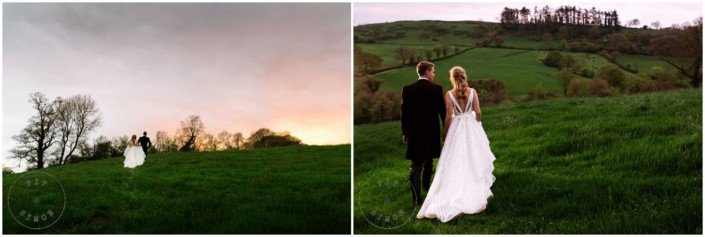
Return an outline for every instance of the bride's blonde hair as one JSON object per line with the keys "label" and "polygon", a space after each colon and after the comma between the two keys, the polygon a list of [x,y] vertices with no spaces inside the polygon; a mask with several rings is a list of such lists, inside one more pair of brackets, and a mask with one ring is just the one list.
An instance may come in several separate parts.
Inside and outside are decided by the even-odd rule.
{"label": "bride's blonde hair", "polygon": [[449,74],[450,72],[450,80],[453,86],[453,89],[455,89],[457,94],[460,98],[466,99],[469,95],[468,85],[466,72],[463,68],[459,66],[454,66],[456,67],[451,68]]}

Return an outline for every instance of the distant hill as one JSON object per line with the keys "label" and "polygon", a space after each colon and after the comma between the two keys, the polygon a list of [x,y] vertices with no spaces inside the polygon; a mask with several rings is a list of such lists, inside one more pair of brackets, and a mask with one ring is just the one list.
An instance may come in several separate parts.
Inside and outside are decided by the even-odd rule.
{"label": "distant hill", "polygon": [[[522,96],[539,88],[559,93],[560,89],[556,80],[558,69],[544,65],[541,60],[546,54],[547,42],[538,35],[531,33],[522,34],[514,31],[503,31],[498,23],[471,21],[400,21],[396,22],[362,25],[354,27],[354,36],[356,44],[363,52],[379,55],[382,59],[381,67],[388,67],[400,65],[402,61],[395,59],[395,50],[401,46],[408,47],[415,50],[420,54],[440,44],[472,50],[462,52],[460,55],[446,59],[435,60],[435,55],[429,60],[436,64],[436,80],[446,89],[450,89],[448,70],[453,66],[462,66],[467,70],[469,79],[495,78],[504,82],[507,96],[512,97]],[[549,44],[552,49],[574,56],[583,67],[595,71],[600,65],[613,64],[621,67],[623,72],[628,75],[634,75],[635,72],[648,74],[653,66],[660,67],[666,70],[675,70],[672,66],[654,56],[642,55],[619,54],[613,61],[600,54],[592,52],[584,52],[585,48],[599,47],[600,43],[606,40],[604,34],[601,39],[591,40],[586,36],[579,37],[565,41],[552,37]],[[410,65],[402,68],[385,71],[376,76],[384,80],[380,88],[400,91],[402,86],[412,82],[417,76],[414,67]],[[478,47],[478,42],[485,40],[493,34],[501,35],[503,43],[499,46],[490,41],[486,47]],[[634,33],[638,29],[624,28],[621,31]],[[574,51],[571,47],[572,42],[579,46]],[[477,31],[478,26],[483,28],[482,32]]]}

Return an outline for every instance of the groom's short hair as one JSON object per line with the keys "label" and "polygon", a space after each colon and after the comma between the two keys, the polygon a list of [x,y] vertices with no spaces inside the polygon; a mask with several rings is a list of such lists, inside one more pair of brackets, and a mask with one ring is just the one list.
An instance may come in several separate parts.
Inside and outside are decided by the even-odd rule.
{"label": "groom's short hair", "polygon": [[422,61],[418,63],[416,67],[418,75],[420,76],[425,75],[427,71],[436,66],[432,63],[427,61]]}
{"label": "groom's short hair", "polygon": [[144,130],[143,135],[146,136],[147,134],[146,130],[145,132]]}

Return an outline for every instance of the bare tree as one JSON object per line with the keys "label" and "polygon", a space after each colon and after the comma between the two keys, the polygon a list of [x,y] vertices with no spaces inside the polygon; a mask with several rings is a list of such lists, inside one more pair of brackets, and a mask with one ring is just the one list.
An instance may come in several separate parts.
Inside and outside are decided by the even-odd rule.
{"label": "bare tree", "polygon": [[217,149],[217,138],[215,137],[211,134],[207,132],[203,132],[200,136],[200,137],[197,141],[195,146],[197,151],[216,151]]}
{"label": "bare tree", "polygon": [[82,140],[92,131],[96,128],[101,125],[101,116],[94,100],[88,95],[76,95],[64,100],[60,98],[57,99],[58,109],[58,128],[60,135],[58,143],[59,147],[57,158],[58,158],[58,165],[62,165],[67,162],[67,158],[72,156],[74,152]]}
{"label": "bare tree", "polygon": [[234,134],[232,138],[233,144],[236,149],[241,149],[243,148],[244,138],[241,132],[238,132]]}
{"label": "bare tree", "polygon": [[181,127],[177,130],[176,135],[181,145],[178,151],[194,151],[197,137],[203,133],[204,129],[204,125],[199,116],[195,115],[190,115],[185,121],[181,121]]}
{"label": "bare tree", "polygon": [[702,16],[694,21],[692,26],[686,27],[671,34],[667,34],[659,37],[652,38],[647,49],[649,51],[658,56],[663,60],[674,67],[684,75],[691,79],[691,84],[695,87],[701,86],[702,80],[702,63],[703,59],[702,54],[702,47],[703,43],[702,36]]}
{"label": "bare tree", "polygon": [[29,124],[22,130],[20,134],[11,137],[20,144],[10,150],[14,157],[26,161],[31,165],[35,163],[38,170],[44,168],[46,154],[51,146],[55,143],[55,139],[57,135],[56,120],[58,117],[56,101],[50,102],[45,95],[39,92],[31,93],[29,101],[33,106],[37,113],[28,120]]}
{"label": "bare tree", "polygon": [[175,142],[175,139],[171,138],[165,131],[157,131],[156,136],[155,143],[155,148],[160,152],[172,152],[177,151],[178,147]]}

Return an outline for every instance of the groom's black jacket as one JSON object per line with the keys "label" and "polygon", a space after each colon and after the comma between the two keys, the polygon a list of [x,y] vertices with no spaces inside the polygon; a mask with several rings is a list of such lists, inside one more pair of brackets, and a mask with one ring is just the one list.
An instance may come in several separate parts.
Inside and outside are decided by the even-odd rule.
{"label": "groom's black jacket", "polygon": [[152,145],[151,142],[149,138],[145,136],[143,136],[138,139],[138,142],[142,147],[145,153],[147,152],[148,148]]}
{"label": "groom's black jacket", "polygon": [[433,83],[423,79],[419,79],[414,83],[403,87],[402,94],[401,112],[402,132],[408,139],[406,158],[410,160],[425,160],[439,157],[441,152],[441,126],[445,121],[445,105],[442,86]]}

